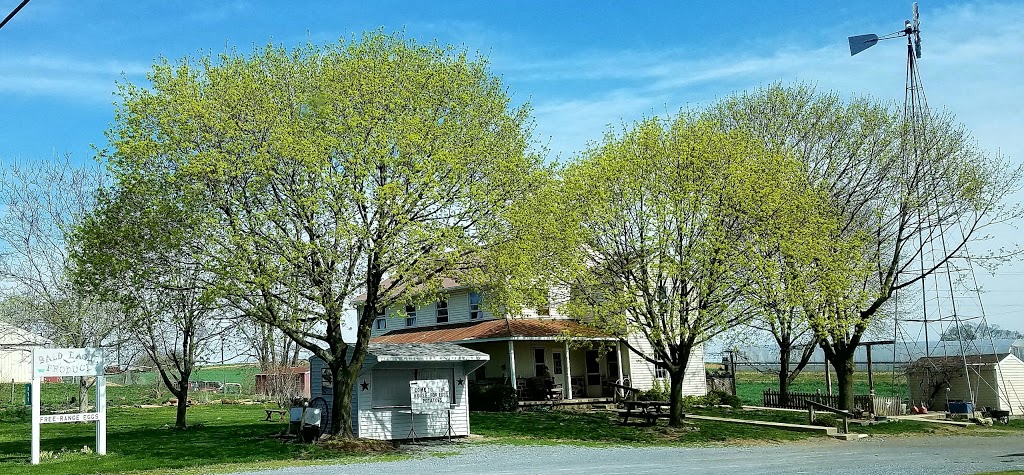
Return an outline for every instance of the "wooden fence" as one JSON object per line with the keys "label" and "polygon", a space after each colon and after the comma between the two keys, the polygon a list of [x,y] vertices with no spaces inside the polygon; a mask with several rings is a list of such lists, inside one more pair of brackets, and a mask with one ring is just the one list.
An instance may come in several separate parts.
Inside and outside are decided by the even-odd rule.
{"label": "wooden fence", "polygon": [[[779,390],[766,389],[763,394],[763,406],[779,408],[807,409],[807,400],[833,407],[839,407],[838,396],[814,393],[802,393],[790,392],[788,404],[782,405]],[[874,408],[872,413],[876,415],[888,416],[905,414],[906,406],[902,398],[891,396],[854,395],[854,406],[864,409]]]}

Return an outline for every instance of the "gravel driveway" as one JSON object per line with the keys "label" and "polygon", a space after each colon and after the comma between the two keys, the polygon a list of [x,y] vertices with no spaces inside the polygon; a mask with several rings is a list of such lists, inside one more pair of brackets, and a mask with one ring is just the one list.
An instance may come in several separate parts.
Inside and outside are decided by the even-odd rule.
{"label": "gravel driveway", "polygon": [[[851,474],[970,474],[984,471],[1024,469],[1024,435],[993,437],[878,437],[849,442],[816,439],[811,441],[764,446],[697,448],[656,448],[544,446],[506,446],[475,444],[435,445],[419,449],[424,454],[405,461],[332,466],[310,466],[259,472],[241,472],[254,475],[343,474],[380,475],[398,473],[423,474],[542,474],[547,475],[680,474]],[[433,450],[449,454],[440,456],[427,455]]]}

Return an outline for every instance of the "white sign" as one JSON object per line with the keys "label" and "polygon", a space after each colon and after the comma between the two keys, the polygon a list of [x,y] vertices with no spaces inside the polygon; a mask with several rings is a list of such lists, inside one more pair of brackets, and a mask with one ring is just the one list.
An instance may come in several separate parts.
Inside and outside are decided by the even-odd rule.
{"label": "white sign", "polygon": [[50,415],[40,415],[40,424],[53,423],[82,422],[95,422],[100,420],[101,415],[97,412],[91,413],[56,414]]}
{"label": "white sign", "polygon": [[[35,348],[32,353],[33,367],[31,385],[32,425],[31,444],[31,463],[37,465],[40,461],[40,442],[41,436],[40,425],[48,423],[79,422],[96,422],[96,454],[106,455],[106,391],[103,354],[102,350],[93,348],[61,349],[49,349]],[[40,403],[41,381],[44,376],[95,376],[95,398],[96,412],[68,414],[42,415]]]}
{"label": "white sign", "polygon": [[445,379],[440,379],[436,380],[418,380],[410,381],[411,401],[411,410],[415,413],[432,413],[444,411],[450,409],[450,390],[449,381]]}
{"label": "white sign", "polygon": [[33,352],[33,377],[60,376],[100,376],[104,375],[103,350],[96,348],[77,348],[73,349],[65,348],[50,349],[36,348]]}

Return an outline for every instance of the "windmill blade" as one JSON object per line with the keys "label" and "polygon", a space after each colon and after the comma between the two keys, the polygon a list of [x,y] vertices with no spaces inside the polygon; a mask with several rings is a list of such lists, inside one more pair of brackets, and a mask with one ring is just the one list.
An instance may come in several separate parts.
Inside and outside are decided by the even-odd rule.
{"label": "windmill blade", "polygon": [[850,47],[851,56],[855,55],[875,45],[879,41],[879,37],[874,34],[862,35],[852,36],[848,38]]}
{"label": "windmill blade", "polygon": [[919,16],[918,3],[914,2],[912,7],[913,13],[913,27],[915,32],[919,31]]}
{"label": "windmill blade", "polygon": [[920,60],[922,53],[921,44],[919,16],[918,3],[914,1],[913,6],[913,18],[914,40],[914,45],[916,58]]}

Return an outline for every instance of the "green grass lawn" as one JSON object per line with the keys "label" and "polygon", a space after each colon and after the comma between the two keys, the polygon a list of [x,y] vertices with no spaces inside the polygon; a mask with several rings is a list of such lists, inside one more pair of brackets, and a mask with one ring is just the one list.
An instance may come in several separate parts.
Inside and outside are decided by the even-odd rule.
{"label": "green grass lawn", "polygon": [[[745,405],[761,405],[763,401],[763,393],[765,389],[778,389],[778,377],[774,374],[751,371],[738,371],[736,378],[737,393]],[[790,387],[791,392],[813,393],[820,390],[823,394],[827,391],[823,372],[810,372],[804,371],[799,374],[794,382]],[[887,372],[874,372],[875,393],[880,396],[899,396],[906,397],[905,384],[898,379],[894,381],[892,371]],[[866,371],[857,371],[854,376],[854,394],[868,394],[869,390]],[[838,385],[834,373],[831,374],[834,394],[838,391]]]}
{"label": "green grass lawn", "polygon": [[653,426],[619,424],[620,418],[616,415],[608,413],[581,413],[565,411],[547,411],[543,412],[499,413],[471,412],[471,427],[474,434],[488,437],[488,442],[527,445],[567,443],[585,445],[693,445],[697,446],[718,443],[761,441],[788,441],[807,439],[810,434],[775,429],[709,421],[687,421],[686,427],[681,429],[668,427],[664,420]]}
{"label": "green grass lawn", "polygon": [[[129,471],[151,471],[155,473],[180,473],[184,471],[203,473],[314,463],[341,463],[366,460],[367,456],[331,452],[319,446],[302,445],[272,437],[283,430],[284,422],[262,422],[265,414],[260,406],[211,405],[191,407],[188,414],[189,430],[173,430],[174,408],[137,409],[133,408],[108,410],[108,456],[81,453],[83,446],[94,448],[95,424],[47,424],[42,427],[41,451],[50,453],[39,466],[31,466],[28,462],[30,455],[30,425],[27,419],[0,413],[0,473],[7,475],[26,473],[71,474],[115,473]],[[376,455],[377,459],[395,458],[394,455]]]}

